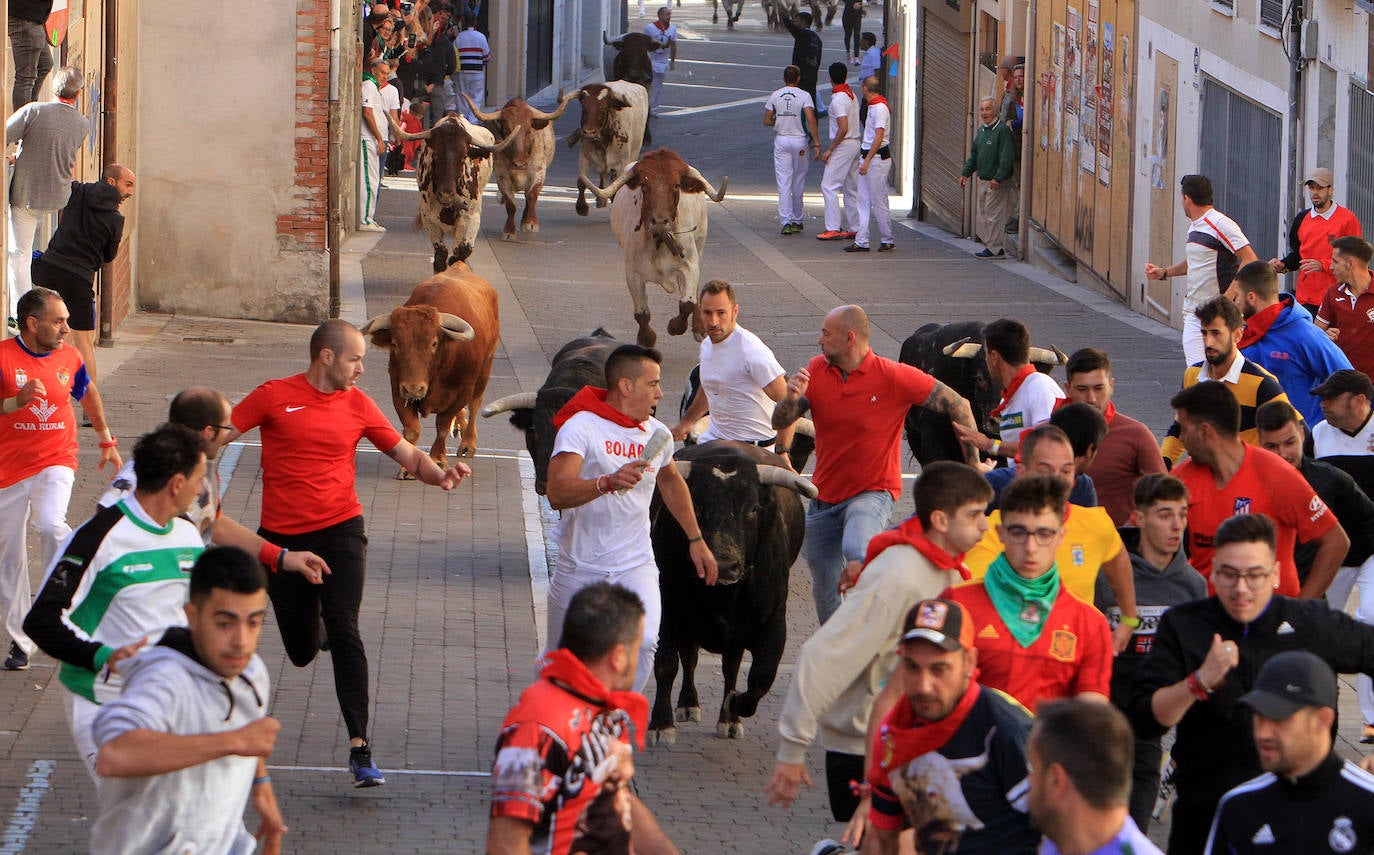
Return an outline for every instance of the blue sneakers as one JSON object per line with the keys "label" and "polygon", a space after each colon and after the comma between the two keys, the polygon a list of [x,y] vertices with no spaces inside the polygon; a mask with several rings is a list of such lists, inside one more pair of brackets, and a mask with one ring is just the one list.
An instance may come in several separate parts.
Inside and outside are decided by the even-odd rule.
{"label": "blue sneakers", "polygon": [[380,786],[386,782],[382,772],[374,765],[369,742],[360,746],[351,748],[349,754],[349,767],[356,788],[362,788]]}

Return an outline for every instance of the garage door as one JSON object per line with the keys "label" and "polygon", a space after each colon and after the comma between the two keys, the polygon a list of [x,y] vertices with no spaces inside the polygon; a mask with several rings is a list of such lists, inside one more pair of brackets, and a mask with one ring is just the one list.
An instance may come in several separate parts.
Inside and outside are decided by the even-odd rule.
{"label": "garage door", "polygon": [[957,234],[964,233],[964,195],[958,181],[967,152],[967,146],[968,36],[927,10],[923,10],[922,31],[922,60],[920,72],[921,137],[920,142],[920,179],[923,219]]}

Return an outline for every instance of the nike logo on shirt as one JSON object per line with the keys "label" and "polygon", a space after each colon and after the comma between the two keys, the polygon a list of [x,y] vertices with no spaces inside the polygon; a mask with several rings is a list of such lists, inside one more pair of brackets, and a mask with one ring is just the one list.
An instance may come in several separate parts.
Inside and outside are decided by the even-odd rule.
{"label": "nike logo on shirt", "polygon": [[284,408],[287,413],[292,413],[301,410],[305,409],[304,405],[300,406],[289,406],[289,405]]}

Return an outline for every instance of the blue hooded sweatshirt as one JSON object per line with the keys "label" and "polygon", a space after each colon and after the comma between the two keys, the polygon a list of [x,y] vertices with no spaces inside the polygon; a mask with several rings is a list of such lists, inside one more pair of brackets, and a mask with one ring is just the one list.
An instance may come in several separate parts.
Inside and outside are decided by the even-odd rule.
{"label": "blue hooded sweatshirt", "polygon": [[1277,318],[1257,340],[1247,344],[1248,337],[1242,339],[1241,350],[1244,357],[1264,367],[1276,377],[1290,401],[1310,427],[1324,419],[1318,399],[1310,393],[1311,388],[1325,380],[1334,371],[1352,367],[1346,355],[1313,322],[1310,313],[1294,301],[1293,294],[1283,293],[1278,296],[1282,307]]}

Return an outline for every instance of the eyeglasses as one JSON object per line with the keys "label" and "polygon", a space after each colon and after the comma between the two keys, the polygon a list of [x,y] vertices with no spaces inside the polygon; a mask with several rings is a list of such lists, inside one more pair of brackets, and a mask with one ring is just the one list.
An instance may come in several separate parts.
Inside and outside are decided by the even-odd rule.
{"label": "eyeglasses", "polygon": [[1255,589],[1262,588],[1272,575],[1272,571],[1252,572],[1241,573],[1230,570],[1218,569],[1213,572],[1212,576],[1214,585],[1234,586],[1243,581],[1248,588]]}
{"label": "eyeglasses", "polygon": [[1061,529],[1042,528],[1033,530],[1017,525],[1003,527],[1004,540],[1014,544],[1024,544],[1029,537],[1033,535],[1036,543],[1041,546],[1050,546],[1061,533]]}
{"label": "eyeglasses", "polygon": [[216,429],[216,433],[223,431],[232,431],[236,428],[232,425],[207,424],[206,427],[210,427]]}

